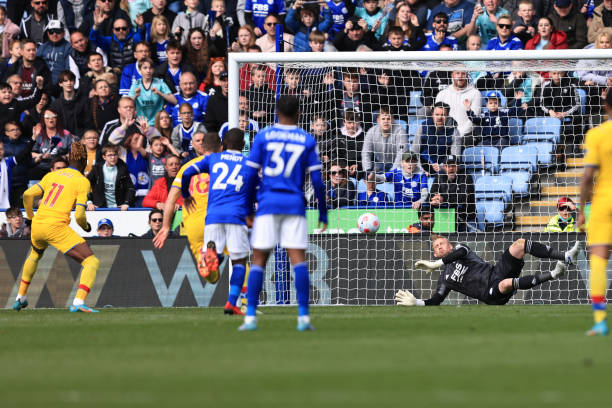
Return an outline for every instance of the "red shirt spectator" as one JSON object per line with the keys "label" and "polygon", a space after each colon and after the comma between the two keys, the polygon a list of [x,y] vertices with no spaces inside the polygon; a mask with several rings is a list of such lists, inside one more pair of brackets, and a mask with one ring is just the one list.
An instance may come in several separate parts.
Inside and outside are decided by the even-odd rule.
{"label": "red shirt spectator", "polygon": [[[145,197],[141,205],[145,207],[163,210],[170,189],[173,181],[177,174],[180,168],[180,161],[178,157],[173,155],[167,156],[165,165],[166,175],[155,182]],[[182,196],[177,201],[175,210],[182,205]]]}

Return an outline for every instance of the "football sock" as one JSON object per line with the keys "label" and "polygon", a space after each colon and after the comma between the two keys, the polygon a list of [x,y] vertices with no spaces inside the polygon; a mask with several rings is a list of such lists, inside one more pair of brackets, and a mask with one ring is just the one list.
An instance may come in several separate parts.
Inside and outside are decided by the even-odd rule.
{"label": "football sock", "polygon": [[309,313],[309,280],[308,267],[306,262],[303,262],[294,266],[295,280],[295,285],[297,294],[298,310],[298,316],[307,316]]}
{"label": "football sock", "polygon": [[228,302],[233,306],[235,306],[243,285],[246,271],[245,265],[239,264],[234,264],[233,269],[230,280],[230,287],[229,291]]}
{"label": "football sock", "polygon": [[279,246],[275,247],[275,261],[274,265],[275,269],[274,274],[274,280],[276,299],[276,304],[282,305],[290,303],[290,264],[287,251]]}
{"label": "football sock", "polygon": [[260,293],[262,289],[263,282],[264,268],[258,265],[251,265],[248,281],[247,302],[247,309],[246,316],[250,316],[255,317]]}
{"label": "football sock", "polygon": [[514,289],[518,289],[523,290],[532,288],[544,282],[554,279],[550,272],[545,272],[537,274],[525,276],[513,279],[512,283]]}
{"label": "football sock", "polygon": [[553,249],[549,246],[544,244],[526,239],[525,242],[525,252],[539,258],[549,258],[558,260],[565,261],[565,253]]}
{"label": "football sock", "polygon": [[593,254],[590,254],[590,282],[591,298],[595,323],[598,323],[606,319],[606,298],[607,279],[606,268],[607,270],[608,259],[603,258]]}
{"label": "football sock", "polygon": [[38,262],[42,256],[42,255],[37,252],[33,249],[31,249],[29,254],[24,263],[19,291],[18,290],[19,295],[24,296],[26,295],[30,284],[34,274],[35,274],[37,268]]}
{"label": "football sock", "polygon": [[99,260],[93,255],[88,257],[81,263],[83,267],[77,292],[76,298],[84,301],[88,294],[95,280],[95,279],[99,265]]}

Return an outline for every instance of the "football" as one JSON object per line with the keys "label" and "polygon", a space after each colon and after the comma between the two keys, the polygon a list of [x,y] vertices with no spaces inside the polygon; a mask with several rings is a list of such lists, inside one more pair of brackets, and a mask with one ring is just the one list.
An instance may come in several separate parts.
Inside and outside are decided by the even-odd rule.
{"label": "football", "polygon": [[369,234],[373,234],[377,232],[380,226],[380,222],[378,218],[375,214],[371,213],[363,213],[359,218],[357,223],[359,230],[363,233]]}

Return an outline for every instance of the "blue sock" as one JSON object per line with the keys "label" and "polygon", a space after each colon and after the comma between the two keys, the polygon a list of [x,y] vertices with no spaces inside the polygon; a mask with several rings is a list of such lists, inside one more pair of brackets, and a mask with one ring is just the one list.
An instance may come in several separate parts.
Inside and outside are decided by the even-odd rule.
{"label": "blue sock", "polygon": [[256,309],[258,304],[260,292],[261,292],[263,283],[264,270],[261,266],[257,265],[252,265],[250,271],[248,279],[247,304],[247,316],[256,316]]}
{"label": "blue sock", "polygon": [[309,315],[309,276],[307,263],[303,262],[294,266],[295,280],[295,285],[297,294],[298,310],[298,316],[305,316]]}
{"label": "blue sock", "polygon": [[230,280],[230,287],[229,291],[228,302],[233,306],[235,306],[243,285],[246,272],[245,266],[241,264],[233,264],[233,269]]}

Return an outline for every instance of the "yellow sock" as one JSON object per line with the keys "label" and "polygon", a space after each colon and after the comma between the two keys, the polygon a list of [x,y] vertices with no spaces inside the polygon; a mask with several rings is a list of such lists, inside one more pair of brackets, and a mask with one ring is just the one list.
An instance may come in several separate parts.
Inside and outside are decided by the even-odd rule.
{"label": "yellow sock", "polygon": [[590,256],[590,280],[591,298],[593,309],[595,323],[598,323],[606,319],[606,300],[605,300],[607,285],[607,275],[606,268],[607,270],[608,259],[592,254]]}
{"label": "yellow sock", "polygon": [[31,249],[29,254],[24,263],[19,291],[19,296],[25,296],[29,287],[31,281],[36,271],[38,263],[42,255],[32,249]]}
{"label": "yellow sock", "polygon": [[82,261],[83,271],[82,269],[78,290],[76,296],[76,298],[84,301],[88,294],[95,280],[95,279],[99,265],[99,260],[93,255],[92,255]]}

